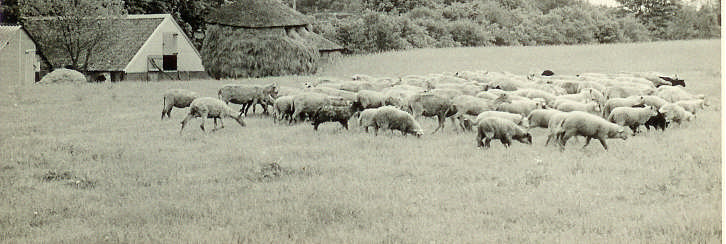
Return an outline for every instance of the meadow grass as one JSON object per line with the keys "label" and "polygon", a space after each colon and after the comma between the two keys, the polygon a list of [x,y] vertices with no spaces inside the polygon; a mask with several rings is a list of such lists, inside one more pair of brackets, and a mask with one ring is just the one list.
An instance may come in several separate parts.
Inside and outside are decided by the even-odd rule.
{"label": "meadow grass", "polygon": [[19,86],[2,92],[0,102],[0,233],[0,242],[85,243],[151,242],[252,243],[417,243],[428,242],[459,243],[580,243],[584,242],[607,243],[721,243],[721,112],[719,44],[716,40],[695,41],[583,46],[429,49],[348,57],[321,70],[319,76],[349,76],[356,73],[389,76],[486,69],[524,74],[543,67],[564,74],[588,72],[656,71],[677,74],[686,80],[689,92],[705,94],[710,104],[694,121],[661,132],[649,131],[626,140],[609,140],[610,151],[604,151],[598,141],[583,149],[583,140],[570,142],[565,152],[544,145],[546,131],[534,128],[534,145],[515,144],[507,150],[496,140],[488,150],[477,149],[473,133],[456,132],[448,120],[444,132],[430,134],[436,123],[428,118],[421,122],[427,134],[420,138],[385,132],[378,136],[363,133],[353,122],[348,132],[335,123],[322,124],[316,133],[309,124],[281,125],[262,115],[248,116],[246,128],[226,119],[225,128],[213,133],[202,133],[197,118],[179,135],[180,123],[187,110],[174,109],[170,120],[160,120],[163,91],[172,88],[187,88],[212,97],[223,84],[237,82],[265,84],[273,81],[293,87],[318,76],[296,76],[243,80],[210,80],[183,82],[127,82],[107,84]]}

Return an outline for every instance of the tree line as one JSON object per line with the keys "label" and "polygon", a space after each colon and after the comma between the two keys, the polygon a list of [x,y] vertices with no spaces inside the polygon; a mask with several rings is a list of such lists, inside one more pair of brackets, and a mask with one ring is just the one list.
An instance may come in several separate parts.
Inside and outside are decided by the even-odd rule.
{"label": "tree line", "polygon": [[[344,46],[351,53],[363,53],[414,48],[473,46],[544,45],[628,42],[706,38],[716,38],[720,36],[720,1],[697,8],[680,0],[617,0],[622,6],[613,8],[595,6],[580,0],[277,0],[293,6],[299,11],[315,17],[312,30]],[[35,38],[48,40],[64,47],[70,60],[74,61],[71,68],[83,71],[89,57],[98,46],[100,37],[117,30],[110,28],[112,21],[101,21],[89,20],[88,16],[112,17],[127,14],[151,14],[166,13],[171,14],[198,48],[202,45],[206,28],[205,18],[211,9],[217,8],[232,0],[3,0],[0,6],[0,24],[24,24],[30,17],[61,16],[62,22],[46,28],[46,35]],[[83,33],[90,29],[106,31],[102,33]],[[339,15],[329,13],[344,13]]]}

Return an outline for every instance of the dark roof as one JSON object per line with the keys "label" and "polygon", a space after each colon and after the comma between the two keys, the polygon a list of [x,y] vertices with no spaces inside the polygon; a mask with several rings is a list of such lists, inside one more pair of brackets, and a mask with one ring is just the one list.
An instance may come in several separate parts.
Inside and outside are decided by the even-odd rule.
{"label": "dark roof", "polygon": [[303,26],[312,23],[312,19],[298,12],[278,1],[272,0],[238,0],[232,3],[222,6],[219,8],[211,11],[207,18],[207,22],[211,24],[217,24],[231,26],[253,28],[278,27],[293,26]]}
{"label": "dark roof", "polygon": [[[118,19],[114,24],[122,31],[116,32],[116,35],[108,36],[100,44],[97,51],[93,53],[91,64],[88,68],[89,71],[122,71],[127,65],[162,21],[166,15],[129,15],[124,18]],[[55,45],[44,45],[44,43],[38,43],[51,66],[56,68],[63,67],[71,62],[66,53]],[[26,23],[25,27],[28,32],[37,36],[41,29],[37,24],[41,21],[54,21],[54,18],[39,18],[37,19],[29,19]]]}

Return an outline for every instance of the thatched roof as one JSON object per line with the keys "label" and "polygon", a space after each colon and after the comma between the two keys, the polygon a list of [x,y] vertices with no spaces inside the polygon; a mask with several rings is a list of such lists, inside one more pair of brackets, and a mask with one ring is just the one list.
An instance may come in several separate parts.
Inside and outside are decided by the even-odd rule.
{"label": "thatched roof", "polygon": [[313,32],[310,32],[303,29],[300,33],[299,33],[301,37],[305,39],[305,42],[318,48],[318,50],[322,52],[329,51],[343,51],[345,48],[329,40],[324,37]]}
{"label": "thatched roof", "polygon": [[298,12],[278,1],[274,0],[238,0],[232,3],[222,6],[219,8],[211,11],[207,18],[207,23],[214,24],[239,27],[252,28],[286,27],[289,26],[303,26],[312,23],[312,19]]}
{"label": "thatched roof", "polygon": [[[107,37],[93,54],[88,71],[123,71],[123,70],[166,16],[165,14],[157,14],[155,15],[129,15],[114,22],[116,26],[122,30],[115,35]],[[64,66],[71,63],[70,59],[64,51],[53,47],[58,45],[43,45],[43,43],[39,43],[40,47],[51,66],[56,68]],[[28,19],[25,26],[26,30],[33,35],[34,31],[41,31],[39,26],[37,25],[39,21],[54,21],[53,18]]]}

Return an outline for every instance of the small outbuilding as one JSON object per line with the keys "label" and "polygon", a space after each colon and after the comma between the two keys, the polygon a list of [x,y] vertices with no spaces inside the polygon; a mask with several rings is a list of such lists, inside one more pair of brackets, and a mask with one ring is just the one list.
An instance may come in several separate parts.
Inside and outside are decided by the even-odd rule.
{"label": "small outbuilding", "polygon": [[329,56],[334,56],[341,53],[343,47],[311,31],[313,19],[300,13],[280,2],[275,0],[238,0],[210,12],[207,18],[208,27],[202,52],[205,64],[212,76],[216,78],[229,77],[257,77],[261,76],[312,73],[316,71],[318,62],[327,60]]}
{"label": "small outbuilding", "polygon": [[[92,57],[93,61],[89,63],[87,70],[90,81],[111,81],[134,80],[150,81],[163,80],[188,80],[208,77],[202,62],[201,55],[170,14],[142,14],[140,15],[127,15],[114,22],[116,27],[122,29],[116,35],[108,36],[102,41],[103,45]],[[43,70],[48,71],[67,66],[71,62],[62,50],[41,50],[48,60],[41,65]],[[54,21],[50,18],[29,21],[30,25],[26,26],[32,36],[33,30],[33,21]],[[47,49],[41,44],[42,49]]]}
{"label": "small outbuilding", "polygon": [[37,54],[35,42],[22,26],[0,26],[0,84],[4,87],[31,84],[39,80],[35,73],[40,70],[40,64],[41,56]]}

